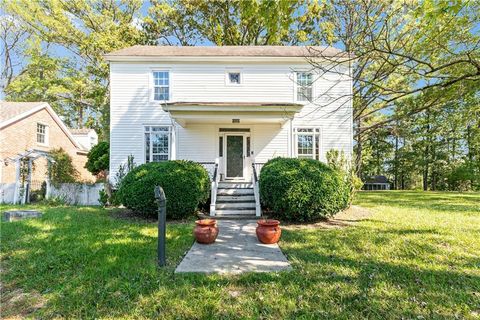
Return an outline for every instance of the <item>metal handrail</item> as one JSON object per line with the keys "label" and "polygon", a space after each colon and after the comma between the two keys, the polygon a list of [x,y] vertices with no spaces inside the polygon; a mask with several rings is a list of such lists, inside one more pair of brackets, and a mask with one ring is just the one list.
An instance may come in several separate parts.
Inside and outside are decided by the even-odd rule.
{"label": "metal handrail", "polygon": [[218,176],[219,178],[218,172],[218,168],[219,164],[218,163],[218,159],[216,159],[215,164],[213,176],[211,184],[211,194],[210,211],[210,215],[215,217],[216,213],[216,201],[218,185],[219,181]]}
{"label": "metal handrail", "polygon": [[259,186],[258,177],[255,165],[256,164],[252,162],[252,168],[253,182],[253,186],[255,202],[255,208],[256,216],[259,217],[261,216],[261,208],[260,201]]}

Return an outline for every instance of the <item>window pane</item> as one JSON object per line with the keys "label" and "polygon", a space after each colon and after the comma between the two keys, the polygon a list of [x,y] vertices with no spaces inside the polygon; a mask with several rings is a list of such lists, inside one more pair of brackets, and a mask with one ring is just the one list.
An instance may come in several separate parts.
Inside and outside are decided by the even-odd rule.
{"label": "window pane", "polygon": [[229,75],[229,82],[232,84],[240,84],[240,73],[231,73],[227,74]]}
{"label": "window pane", "polygon": [[298,72],[297,75],[297,100],[300,101],[311,101],[312,99],[312,91],[313,77],[312,73],[304,72]]}
{"label": "window pane", "polygon": [[167,87],[155,87],[154,96],[154,100],[169,100],[169,88]]}
{"label": "window pane", "polygon": [[223,136],[220,136],[219,139],[219,157],[223,157]]}
{"label": "window pane", "polygon": [[311,135],[299,135],[297,136],[298,146],[297,144],[298,152],[298,157],[301,158],[305,158],[305,157],[309,158],[313,158],[313,136]]}
{"label": "window pane", "polygon": [[246,145],[247,153],[247,157],[250,157],[251,156],[251,152],[250,149],[251,151],[250,142],[250,137],[246,137]]}

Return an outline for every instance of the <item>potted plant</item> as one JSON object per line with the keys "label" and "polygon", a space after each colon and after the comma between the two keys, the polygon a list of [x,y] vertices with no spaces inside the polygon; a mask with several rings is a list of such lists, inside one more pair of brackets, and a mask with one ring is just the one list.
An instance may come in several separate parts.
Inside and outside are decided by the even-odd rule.
{"label": "potted plant", "polygon": [[218,235],[219,231],[217,225],[217,221],[214,219],[202,219],[195,221],[196,225],[193,232],[196,240],[199,243],[205,244],[209,244],[214,243]]}
{"label": "potted plant", "polygon": [[273,244],[278,242],[280,238],[281,234],[280,221],[278,220],[264,218],[257,221],[256,234],[259,241],[264,244]]}

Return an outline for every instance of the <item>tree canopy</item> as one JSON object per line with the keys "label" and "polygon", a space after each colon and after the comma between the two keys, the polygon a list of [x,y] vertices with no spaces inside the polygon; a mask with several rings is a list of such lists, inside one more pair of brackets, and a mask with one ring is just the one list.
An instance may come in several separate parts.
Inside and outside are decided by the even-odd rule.
{"label": "tree canopy", "polygon": [[[357,167],[358,174],[362,176],[375,173],[391,175],[398,182],[400,172],[419,173],[424,187],[435,188],[430,182],[434,175],[431,168],[442,169],[441,179],[450,179],[451,175],[464,176],[469,172],[475,177],[473,162],[478,161],[478,123],[472,120],[472,115],[478,115],[480,70],[480,2],[464,0],[429,0],[417,1],[371,0],[288,1],[252,0],[213,1],[205,0],[154,0],[147,2],[136,0],[67,1],[63,0],[8,0],[3,2],[0,38],[3,51],[2,89],[7,99],[24,101],[47,100],[70,126],[91,127],[101,131],[101,139],[108,139],[109,126],[109,91],[108,66],[103,57],[105,53],[137,44],[182,45],[333,45],[352,54],[346,58],[324,56],[321,50],[314,52],[318,59],[309,59],[319,78],[337,70],[339,65],[347,65],[352,72],[348,75],[353,82],[353,90],[340,97],[346,101],[353,101]],[[449,166],[435,165],[444,152],[450,153]],[[318,107],[330,103],[326,93]],[[446,138],[450,149],[438,153],[445,145]],[[423,149],[423,159],[415,153]]]}

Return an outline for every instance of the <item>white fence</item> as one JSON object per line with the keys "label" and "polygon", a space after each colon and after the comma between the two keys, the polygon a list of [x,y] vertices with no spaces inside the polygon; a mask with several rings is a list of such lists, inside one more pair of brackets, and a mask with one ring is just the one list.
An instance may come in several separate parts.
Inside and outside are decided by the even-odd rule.
{"label": "white fence", "polygon": [[100,205],[99,198],[99,191],[104,189],[104,185],[100,183],[91,185],[87,184],[64,183],[56,187],[52,185],[50,192],[50,198],[58,198],[64,201],[69,204],[74,205]]}
{"label": "white fence", "polygon": [[15,190],[15,183],[0,183],[0,203],[13,203]]}
{"label": "white fence", "polygon": [[[104,189],[104,185],[100,183],[91,185],[90,184],[63,183],[56,187],[52,185],[47,186],[47,193],[49,198],[57,198],[68,204],[75,205],[100,205],[99,196],[99,191]],[[0,184],[0,203],[14,203],[15,183],[11,183],[9,184]]]}

